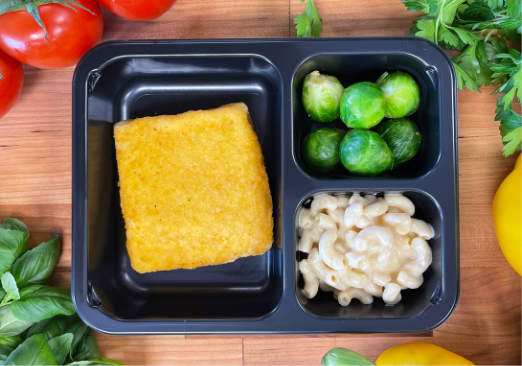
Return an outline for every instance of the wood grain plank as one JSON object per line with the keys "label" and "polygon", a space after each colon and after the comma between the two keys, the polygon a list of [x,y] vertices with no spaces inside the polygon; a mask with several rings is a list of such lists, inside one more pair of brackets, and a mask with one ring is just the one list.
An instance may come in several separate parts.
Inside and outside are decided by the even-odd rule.
{"label": "wood grain plank", "polygon": [[414,341],[433,342],[431,331],[419,334],[335,334],[282,336],[278,335],[260,335],[244,337],[244,361],[246,366],[267,365],[287,366],[310,365],[320,365],[321,358],[330,349],[334,347],[344,347],[360,353],[373,360],[385,349],[391,345]]}
{"label": "wood grain plank", "polygon": [[211,0],[177,0],[175,6],[166,14],[156,20],[145,22],[123,22],[115,16],[107,12],[104,13],[105,27],[104,38],[111,39],[184,38],[248,38],[271,37],[285,37],[289,35],[288,18],[288,0],[248,0],[244,1],[230,0],[222,0],[218,2]]}
{"label": "wood grain plank", "polygon": [[61,236],[62,242],[62,254],[56,268],[60,270],[70,269],[71,263],[71,204],[28,204],[24,205],[16,204],[5,204],[0,198],[0,219],[7,217],[15,217],[25,222],[29,229],[31,234],[29,241],[29,246],[31,247],[48,240],[52,234],[57,234]]}
{"label": "wood grain plank", "polygon": [[510,270],[497,244],[492,218],[491,205],[496,189],[502,180],[512,168],[514,161],[514,157],[509,159],[504,158],[500,151],[502,144],[498,135],[464,138],[459,138],[459,163],[460,197],[461,263],[461,267],[475,266],[494,267],[505,270]]}
{"label": "wood grain plank", "polygon": [[[348,3],[344,0],[315,0],[314,2],[323,21],[323,37],[355,37],[378,36],[403,36],[407,34],[415,17],[415,13],[409,12],[400,1],[380,0],[351,1]],[[290,0],[290,11],[291,19],[303,12],[305,6],[300,0]],[[291,26],[291,35],[296,36],[295,28]]]}
{"label": "wood grain plank", "polygon": [[97,334],[97,340],[103,355],[120,361],[127,365],[184,365],[188,366],[197,365],[243,365],[242,357],[243,351],[242,338],[238,336],[222,336],[218,338],[208,337],[186,337],[182,335],[174,336],[113,336]]}

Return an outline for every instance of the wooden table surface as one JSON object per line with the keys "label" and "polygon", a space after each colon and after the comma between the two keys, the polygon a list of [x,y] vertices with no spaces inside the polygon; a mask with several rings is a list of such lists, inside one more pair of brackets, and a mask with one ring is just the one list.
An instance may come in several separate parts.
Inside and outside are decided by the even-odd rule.
{"label": "wooden table surface", "polygon": [[[459,150],[461,261],[461,291],[457,308],[448,321],[430,333],[417,335],[380,335],[334,334],[330,335],[122,336],[96,335],[103,355],[127,364],[214,365],[319,365],[322,355],[329,349],[337,346],[348,347],[374,359],[387,347],[412,340],[432,342],[457,352],[479,364],[521,364],[521,279],[508,265],[497,246],[490,210],[493,194],[504,176],[511,170],[514,160],[502,157],[498,126],[494,120],[495,98],[487,88],[481,93],[466,91],[459,92]],[[32,241],[37,242],[52,232],[62,233],[64,240],[63,253],[54,276],[54,283],[68,286],[70,279],[71,232],[71,83],[73,68],[44,71],[26,67],[24,91],[18,103],[0,122],[0,217],[17,217],[25,221],[33,233]],[[105,39],[163,38],[270,37],[295,37],[292,20],[305,6],[298,0],[179,0],[170,11],[153,22],[132,23],[105,13]],[[323,36],[399,36],[407,33],[415,14],[407,12],[399,0],[315,0],[324,24]]]}

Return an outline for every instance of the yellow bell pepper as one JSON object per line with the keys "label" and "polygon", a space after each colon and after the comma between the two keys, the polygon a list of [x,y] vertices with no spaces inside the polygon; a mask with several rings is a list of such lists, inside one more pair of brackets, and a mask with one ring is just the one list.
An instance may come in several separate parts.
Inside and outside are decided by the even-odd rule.
{"label": "yellow bell pepper", "polygon": [[436,345],[422,342],[411,342],[394,346],[384,351],[378,358],[375,363],[377,366],[392,365],[474,365],[471,361],[457,354]]}
{"label": "yellow bell pepper", "polygon": [[522,275],[522,198],[522,153],[516,161],[513,171],[503,180],[498,189],[493,200],[492,209],[493,219],[498,242],[505,257],[513,269],[520,275]]}

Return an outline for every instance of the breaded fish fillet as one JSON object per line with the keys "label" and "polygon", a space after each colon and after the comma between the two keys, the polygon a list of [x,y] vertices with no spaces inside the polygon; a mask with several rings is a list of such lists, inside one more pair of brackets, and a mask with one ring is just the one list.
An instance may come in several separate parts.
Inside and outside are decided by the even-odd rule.
{"label": "breaded fish fillet", "polygon": [[149,117],[115,123],[114,130],[118,168],[121,206],[127,234],[127,248],[133,268],[140,273],[223,264],[246,256],[263,254],[272,246],[273,234],[272,200],[260,145],[251,124],[247,106],[241,102],[209,110],[189,111],[178,115]]}

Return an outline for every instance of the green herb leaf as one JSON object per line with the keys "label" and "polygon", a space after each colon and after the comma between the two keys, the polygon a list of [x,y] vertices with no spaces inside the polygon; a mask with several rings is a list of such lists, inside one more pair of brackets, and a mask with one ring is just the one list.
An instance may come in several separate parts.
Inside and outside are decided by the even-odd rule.
{"label": "green herb leaf", "polygon": [[356,352],[343,348],[337,347],[339,348],[333,348],[327,352],[324,356],[321,361],[321,366],[338,366],[342,365],[359,366],[369,366],[376,365],[365,357]]}
{"label": "green herb leaf", "polygon": [[27,336],[42,333],[48,340],[64,333],[70,333],[74,334],[73,347],[77,345],[81,338],[84,336],[88,329],[87,327],[76,314],[69,316],[58,316],[38,322],[29,328],[27,332]]}
{"label": "green herb leaf", "polygon": [[21,221],[15,218],[5,218],[1,224],[0,225],[0,229],[5,229],[23,231],[26,235],[26,240],[29,238],[30,234],[28,229],[26,225]]}
{"label": "green herb leaf", "polygon": [[4,290],[6,294],[0,303],[0,306],[4,306],[16,300],[20,299],[19,291],[14,276],[9,272],[5,272],[1,277],[1,283]]}
{"label": "green herb leaf", "polygon": [[12,351],[14,349],[22,342],[22,338],[18,336],[13,336],[11,337],[0,337],[0,361],[4,361]]}
{"label": "green herb leaf", "polygon": [[440,28],[438,37],[439,41],[440,42],[447,48],[456,49],[460,49],[464,46],[463,45],[459,38],[455,33],[455,32],[450,29],[443,27],[444,28]]}
{"label": "green herb leaf", "polygon": [[62,365],[65,361],[67,357],[71,353],[72,349],[73,334],[69,333],[66,333],[48,340],[48,344],[56,360],[57,364]]}
{"label": "green herb leaf", "polygon": [[22,231],[2,228],[0,228],[0,274],[2,274],[10,269],[15,259],[19,256],[26,250],[27,246],[27,237],[26,233]]}
{"label": "green herb leaf", "polygon": [[15,261],[12,268],[12,272],[16,280],[17,284],[21,287],[30,284],[35,284],[44,283],[51,275],[60,255],[61,247],[60,237],[54,234],[50,240],[39,245],[25,253]]}
{"label": "green herb leaf", "polygon": [[56,360],[45,338],[41,333],[28,338],[13,351],[6,360],[4,364],[7,365],[57,365]]}
{"label": "green herb leaf", "polygon": [[[449,1],[443,1],[441,2],[443,7],[438,16],[441,20],[443,24],[444,25],[448,25],[452,24],[455,18],[457,10],[461,4],[462,4],[467,0],[451,0]],[[433,15],[435,14],[430,14]]]}
{"label": "green herb leaf", "polygon": [[12,313],[11,308],[12,304],[4,307],[0,308],[0,337],[10,337],[19,335],[31,326],[34,322],[22,320],[18,318]]}
{"label": "green herb leaf", "polygon": [[471,45],[472,45],[478,42],[477,41],[481,40],[481,37],[472,32],[465,29],[455,27],[451,27],[456,33],[460,39],[464,44]]}
{"label": "green herb leaf", "polygon": [[31,285],[20,290],[20,299],[10,305],[12,313],[19,319],[31,322],[37,322],[58,315],[73,315],[75,312],[68,290],[54,288],[41,285]]}
{"label": "green herb leaf", "polygon": [[492,10],[488,5],[481,1],[475,1],[469,4],[464,4],[459,7],[458,12],[458,19],[460,23],[466,23],[481,22],[493,19],[495,16]]}
{"label": "green herb leaf", "polygon": [[415,0],[401,0],[405,6],[406,6],[409,11],[421,11],[427,14],[429,10],[428,5],[428,4],[423,1]]}
{"label": "green herb leaf", "polygon": [[500,8],[502,8],[504,4],[504,0],[487,0],[485,1],[487,5],[487,6],[494,10]]}
{"label": "green herb leaf", "polygon": [[460,54],[453,58],[454,65],[457,72],[457,83],[460,90],[464,86],[471,90],[479,90],[484,81],[480,76],[480,64],[476,55],[476,50],[477,44],[476,43],[466,47]]}
{"label": "green herb leaf", "polygon": [[479,63],[480,73],[480,82],[484,85],[489,85],[492,81],[492,72],[489,67],[491,61],[489,57],[487,49],[489,43],[482,41],[477,44],[476,51],[476,57]]}
{"label": "green herb leaf", "polygon": [[302,14],[294,18],[294,22],[296,26],[297,36],[300,37],[320,37],[322,30],[322,21],[317,10],[314,5],[313,0],[308,0],[304,11]]}
{"label": "green herb leaf", "polygon": [[420,11],[430,15],[435,15],[438,11],[439,7],[438,0],[427,0],[423,1],[419,0],[401,0],[410,12],[411,11]]}
{"label": "green herb leaf", "polygon": [[495,117],[496,120],[500,121],[499,129],[502,136],[504,145],[503,150],[504,155],[508,156],[522,149],[522,116],[511,109],[506,110],[500,100],[497,100],[497,113]]}
{"label": "green herb leaf", "polygon": [[421,18],[417,20],[416,25],[417,31],[413,34],[416,36],[425,38],[433,42],[435,42],[435,20],[431,18],[427,17],[423,18]]}
{"label": "green herb leaf", "polygon": [[123,365],[121,363],[114,360],[103,358],[99,358],[95,359],[81,361],[77,361],[67,364],[67,366],[76,366],[95,365],[108,365],[119,366]]}
{"label": "green herb leaf", "polygon": [[437,14],[439,12],[440,6],[439,8],[440,1],[438,0],[425,0],[428,6],[428,14],[433,16]]}
{"label": "green herb leaf", "polygon": [[512,49],[506,54],[500,54],[496,55],[496,59],[501,60],[497,63],[492,65],[491,69],[495,72],[494,76],[503,75],[509,76],[506,82],[497,89],[494,93],[504,93],[499,99],[499,104],[503,105],[505,109],[511,108],[512,103],[516,95],[519,102],[521,101],[522,79],[522,64],[521,55],[519,51]]}
{"label": "green herb leaf", "polygon": [[500,129],[504,144],[503,153],[508,156],[521,148],[521,115],[513,110],[514,100],[521,101],[522,75],[522,62],[520,52],[513,48],[508,50],[505,39],[520,43],[522,28],[522,1],[516,0],[401,0],[409,10],[420,11],[427,15],[418,17],[410,30],[410,34],[425,38],[447,48],[456,49],[460,51],[453,59],[459,89],[466,88],[479,91],[481,86],[490,84],[501,85],[494,91],[501,94],[497,101],[497,111],[495,119],[500,122]]}
{"label": "green herb leaf", "polygon": [[507,13],[507,15],[513,18],[520,18],[522,14],[521,15],[522,9],[522,4],[520,0],[505,0],[505,4]]}
{"label": "green herb leaf", "polygon": [[521,150],[522,142],[522,126],[519,127],[511,131],[504,136],[502,140],[504,144],[503,150],[503,154],[506,156],[512,155],[514,153],[518,150]]}
{"label": "green herb leaf", "polygon": [[479,86],[475,81],[475,79],[471,76],[463,69],[456,63],[454,62],[453,64],[455,68],[457,77],[457,85],[459,89],[463,89],[464,86],[471,90],[479,90]]}
{"label": "green herb leaf", "polygon": [[92,358],[97,357],[100,355],[90,357],[78,358],[77,354],[79,350],[81,344],[89,333],[89,329],[77,315],[74,315],[70,320],[65,329],[65,332],[72,333],[74,337],[72,344],[72,360],[79,360],[87,358]]}
{"label": "green herb leaf", "polygon": [[505,15],[501,15],[489,21],[479,22],[468,25],[471,29],[475,30],[498,29],[516,30],[520,33],[519,29],[520,29],[522,23],[521,20],[510,18]]}
{"label": "green herb leaf", "polygon": [[73,360],[95,359],[100,357],[100,353],[95,339],[93,335],[90,331],[87,331],[84,336],[78,344],[77,348],[74,351],[73,356]]}

